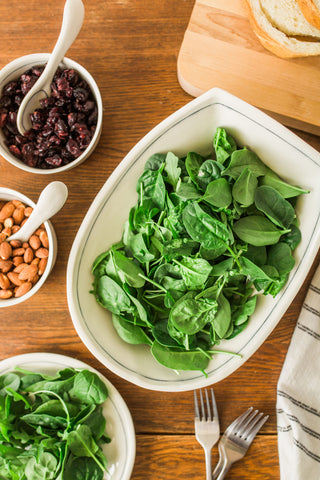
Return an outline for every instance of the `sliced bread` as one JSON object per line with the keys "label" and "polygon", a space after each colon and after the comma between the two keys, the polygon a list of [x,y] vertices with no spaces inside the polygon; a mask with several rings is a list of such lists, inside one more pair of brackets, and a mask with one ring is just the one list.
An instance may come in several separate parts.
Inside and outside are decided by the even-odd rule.
{"label": "sliced bread", "polygon": [[320,0],[297,0],[297,2],[299,6],[302,13],[309,23],[315,27],[320,30]]}
{"label": "sliced bread", "polygon": [[[311,56],[320,54],[320,30],[319,35],[314,37],[310,35],[302,36],[294,34],[292,36],[285,33],[274,24],[271,20],[271,16],[268,9],[268,16],[267,16],[261,4],[260,0],[245,0],[247,6],[249,19],[255,33],[264,47],[271,51],[278,56],[288,58],[303,56]],[[289,16],[291,12],[284,12]],[[271,3],[274,4],[273,0]]]}
{"label": "sliced bread", "polygon": [[320,41],[320,31],[308,22],[302,12],[296,0],[260,0],[262,10],[273,26],[289,36],[297,36],[314,37]]}

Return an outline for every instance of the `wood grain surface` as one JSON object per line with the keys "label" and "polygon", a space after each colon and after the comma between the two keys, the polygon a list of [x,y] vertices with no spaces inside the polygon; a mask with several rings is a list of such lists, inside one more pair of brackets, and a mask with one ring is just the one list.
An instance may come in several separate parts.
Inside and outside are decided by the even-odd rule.
{"label": "wood grain surface", "polygon": [[244,0],[196,0],[178,57],[178,78],[183,88],[192,95],[196,96],[213,87],[223,88],[264,110],[271,113],[275,118],[283,120],[288,126],[298,127],[312,133],[320,134],[320,89],[319,78],[320,56],[289,59],[279,58],[264,48],[254,33],[249,22]]}
{"label": "wood grain surface", "polygon": [[[64,207],[52,220],[57,235],[59,248],[56,264],[46,283],[35,296],[18,306],[0,309],[0,329],[1,335],[0,360],[18,354],[46,351],[72,356],[86,362],[108,377],[124,398],[132,414],[136,432],[137,448],[136,460],[132,475],[133,480],[162,480],[187,479],[200,480],[205,477],[204,453],[194,436],[192,392],[176,393],[160,393],[143,389],[129,383],[109,371],[95,359],[80,340],[74,328],[68,309],[66,293],[66,269],[70,250],[77,231],[92,201],[111,173],[134,144],[153,127],[174,111],[192,99],[180,86],[177,77],[177,59],[182,40],[193,8],[193,0],[111,0],[107,2],[95,0],[84,0],[86,11],[84,24],[78,38],[67,55],[87,68],[94,77],[101,90],[104,106],[103,130],[100,143],[88,161],[69,172],[47,176],[27,173],[12,166],[0,156],[0,185],[18,190],[36,201],[41,191],[49,181],[58,180],[65,182],[69,189],[69,198]],[[269,414],[270,418],[254,442],[246,457],[231,468],[228,478],[258,480],[279,479],[276,426],[276,386],[294,327],[312,274],[320,257],[318,253],[309,275],[277,327],[257,352],[236,372],[214,386],[223,432],[231,421],[251,405]],[[28,1],[13,0],[0,3],[0,68],[15,58],[30,53],[51,51],[60,29],[64,0]],[[297,131],[300,136],[320,151],[319,137]],[[217,448],[213,452],[213,462],[217,462]]]}

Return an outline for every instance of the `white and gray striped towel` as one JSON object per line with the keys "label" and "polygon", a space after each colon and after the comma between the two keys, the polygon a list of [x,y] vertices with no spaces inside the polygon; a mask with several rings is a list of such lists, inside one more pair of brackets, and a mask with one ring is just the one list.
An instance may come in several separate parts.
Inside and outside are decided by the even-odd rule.
{"label": "white and gray striped towel", "polygon": [[277,402],[278,443],[281,480],[320,480],[320,474],[320,265],[312,280],[296,325],[278,383]]}

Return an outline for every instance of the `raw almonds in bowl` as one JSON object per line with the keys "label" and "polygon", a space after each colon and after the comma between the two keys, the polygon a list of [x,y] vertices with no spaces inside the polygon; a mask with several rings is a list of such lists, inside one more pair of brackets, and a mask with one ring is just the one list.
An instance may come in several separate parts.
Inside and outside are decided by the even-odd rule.
{"label": "raw almonds in bowl", "polygon": [[37,229],[27,242],[22,243],[18,240],[6,241],[9,237],[18,231],[31,214],[35,205],[32,201],[20,193],[6,188],[0,188],[0,307],[4,307],[14,305],[24,301],[38,291],[45,281],[54,265],[57,251],[57,243],[55,233],[50,222],[46,222]]}

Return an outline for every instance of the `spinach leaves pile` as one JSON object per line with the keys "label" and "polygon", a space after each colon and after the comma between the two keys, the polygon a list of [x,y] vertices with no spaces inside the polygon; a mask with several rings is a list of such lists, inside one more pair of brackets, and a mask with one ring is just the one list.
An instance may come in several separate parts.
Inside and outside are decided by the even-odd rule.
{"label": "spinach leaves pile", "polygon": [[294,208],[296,197],[306,191],[287,183],[263,163],[255,153],[246,148],[238,148],[234,139],[223,128],[218,128],[214,137],[214,153],[208,158],[190,151],[185,158],[179,158],[172,153],[152,155],[148,160],[143,173],[137,183],[138,202],[130,211],[129,218],[125,225],[122,240],[98,256],[93,266],[94,281],[93,292],[98,302],[112,313],[114,327],[122,339],[131,344],[148,344],[155,359],[167,367],[177,370],[204,370],[216,350],[211,348],[223,339],[233,338],[245,328],[255,308],[258,291],[275,296],[281,289],[295,263],[292,252],[299,242],[301,236]]}
{"label": "spinach leaves pile", "polygon": [[100,446],[104,443],[109,443],[110,439],[105,434],[106,421],[102,413],[102,404],[108,396],[107,388],[97,375],[90,371],[67,368],[60,371],[54,376],[50,376],[18,369],[0,376],[0,478],[16,480],[72,480],[76,479],[87,480],[102,480],[108,463]]}

